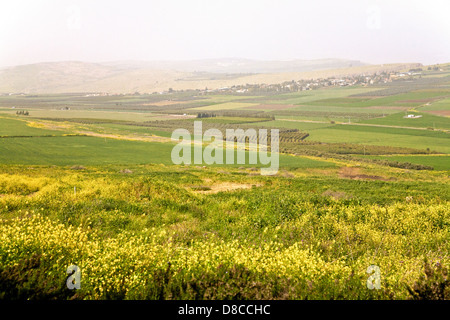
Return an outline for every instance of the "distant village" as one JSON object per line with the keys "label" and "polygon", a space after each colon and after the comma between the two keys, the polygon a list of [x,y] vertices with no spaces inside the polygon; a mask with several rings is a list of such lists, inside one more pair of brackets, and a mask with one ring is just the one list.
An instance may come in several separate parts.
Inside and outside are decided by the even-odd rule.
{"label": "distant village", "polygon": [[[395,71],[387,72],[379,72],[371,74],[361,74],[348,76],[321,78],[306,80],[294,80],[276,84],[257,84],[235,85],[230,87],[226,87],[214,89],[197,90],[199,95],[204,95],[210,93],[238,94],[253,93],[266,93],[295,92],[311,90],[327,87],[335,87],[354,86],[358,85],[365,86],[377,84],[383,84],[398,80],[409,80],[421,75],[423,70],[422,68],[418,68],[414,69],[411,69],[407,72],[399,72]],[[177,91],[170,89],[168,91],[158,92],[160,94],[167,94]]]}

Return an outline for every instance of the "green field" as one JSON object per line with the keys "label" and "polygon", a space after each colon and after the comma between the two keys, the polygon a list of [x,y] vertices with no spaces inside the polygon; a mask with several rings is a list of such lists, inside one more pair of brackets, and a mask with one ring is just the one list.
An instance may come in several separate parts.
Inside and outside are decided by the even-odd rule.
{"label": "green field", "polygon": [[[444,129],[450,129],[450,118],[446,117],[438,116],[433,115],[422,112],[401,112],[381,118],[360,121],[361,123],[376,124],[395,126],[412,127],[421,128]],[[422,116],[419,118],[404,118],[404,116],[410,114],[417,116]]]}
{"label": "green field", "polygon": [[132,133],[137,134],[150,135],[154,135],[171,138],[171,133],[166,131],[157,130],[144,126],[138,126],[130,124],[103,123],[99,125],[94,126],[104,131],[116,133],[127,134]]}
{"label": "green field", "polygon": [[372,91],[374,91],[377,89],[371,88],[345,87],[347,88],[338,88],[322,89],[305,91],[300,93],[295,93],[283,94],[276,97],[276,99],[272,99],[268,98],[260,101],[263,103],[274,104],[294,104],[298,105],[307,104],[310,102],[326,99],[331,99],[342,98],[350,96],[350,95],[366,93],[368,94]]}
{"label": "green field", "polygon": [[202,107],[192,108],[191,109],[191,110],[200,111],[208,111],[221,110],[240,109],[244,109],[248,107],[256,106],[257,104],[252,103],[236,102],[228,102],[224,103],[221,103]]}
{"label": "green field", "polygon": [[448,98],[435,102],[430,103],[429,105],[425,105],[420,108],[421,111],[436,111],[449,110],[450,108],[450,98]]}
{"label": "green field", "polygon": [[61,135],[65,133],[65,132],[53,130],[48,130],[29,126],[27,121],[22,121],[17,119],[9,118],[4,118],[0,116],[0,136],[7,136],[11,137],[18,136],[34,136],[57,135]]}
{"label": "green field", "polygon": [[383,159],[391,161],[407,162],[424,165],[430,166],[437,170],[449,170],[450,156],[447,155],[443,156],[439,155],[435,156],[411,155],[406,155],[404,156],[398,155],[396,156],[366,156],[367,158],[376,159]]}
{"label": "green field", "polygon": [[[84,110],[52,110],[34,109],[29,115],[34,118],[59,119],[66,119],[95,120],[99,120],[103,121],[108,120],[114,120],[122,122],[143,122],[153,120],[163,120],[168,118],[167,114],[164,116],[147,112],[128,112],[110,111]],[[16,111],[6,110],[2,109],[0,112],[3,112],[7,114],[15,114]]]}
{"label": "green field", "polygon": [[0,147],[0,162],[11,164],[62,165],[95,165],[119,163],[130,163],[134,164],[139,163],[158,163],[171,164],[170,153],[172,146],[168,144],[110,139],[106,139],[94,137],[86,137],[72,136],[74,137],[24,138],[18,138],[2,139]]}
{"label": "green field", "polygon": [[308,122],[307,120],[303,121],[291,121],[276,120],[272,121],[268,121],[263,123],[263,125],[268,126],[272,126],[278,128],[298,129],[304,131],[308,132],[311,130],[333,126],[333,124],[327,123]]}
{"label": "green field", "polygon": [[444,153],[450,153],[450,136],[448,133],[423,130],[393,128],[375,127],[352,125],[336,125],[329,128],[322,128],[311,130],[308,140],[320,141],[333,143],[338,142],[352,143],[374,145],[382,146],[382,145],[398,147],[405,147],[423,149],[428,149]]}
{"label": "green field", "polygon": [[376,97],[372,99],[360,102],[354,102],[347,105],[347,106],[352,107],[361,107],[384,106],[399,106],[416,107],[427,103],[426,99],[427,100],[438,98],[442,98],[446,97],[450,95],[450,90],[445,90],[439,91],[431,90],[429,91],[423,91],[411,92],[404,94],[393,95],[385,97]]}
{"label": "green field", "polygon": [[394,110],[386,108],[387,109],[372,109],[355,107],[341,106],[312,106],[307,105],[303,106],[300,106],[288,109],[291,111],[300,111],[323,112],[335,112],[345,114],[350,113],[350,114],[354,113],[367,114],[377,114],[384,113],[388,114],[398,112],[398,110]]}
{"label": "green field", "polygon": [[[84,136],[63,136],[58,137],[2,138],[0,146],[0,163],[9,164],[52,165],[66,166],[71,165],[81,165],[85,166],[92,165],[127,164],[154,164],[161,163],[167,165],[173,164],[171,158],[171,152],[175,144],[169,143],[134,141]],[[285,155],[280,155],[280,164],[281,168],[300,168],[333,167],[335,163]],[[248,164],[249,152],[246,152],[246,163],[242,164],[237,163],[235,153],[235,163],[231,167],[261,167],[262,163]],[[193,150],[191,159],[193,164]],[[230,166],[226,163],[221,166]],[[219,163],[212,166],[220,166]]]}

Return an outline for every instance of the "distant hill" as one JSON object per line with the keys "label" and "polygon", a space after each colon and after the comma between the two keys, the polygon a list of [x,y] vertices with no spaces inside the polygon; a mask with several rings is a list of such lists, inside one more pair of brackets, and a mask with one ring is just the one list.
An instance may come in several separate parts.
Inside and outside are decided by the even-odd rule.
{"label": "distant hill", "polygon": [[74,61],[60,62],[50,62],[16,66],[0,69],[0,93],[64,93],[87,92],[130,93],[138,92],[147,93],[163,91],[172,88],[176,90],[218,88],[249,83],[279,83],[284,81],[363,73],[372,73],[378,71],[400,70],[420,66],[420,64],[366,65],[357,61],[331,59],[317,60],[271,61],[258,61],[242,59],[216,59],[179,62],[155,62],[125,61],[102,63],[90,63]]}

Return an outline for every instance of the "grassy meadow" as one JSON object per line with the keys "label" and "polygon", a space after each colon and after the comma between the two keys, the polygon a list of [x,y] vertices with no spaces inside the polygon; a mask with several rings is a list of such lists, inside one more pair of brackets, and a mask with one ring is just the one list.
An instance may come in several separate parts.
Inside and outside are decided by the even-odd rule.
{"label": "grassy meadow", "polygon": [[[290,93],[206,94],[186,91],[169,94],[108,96],[64,95],[0,96],[0,299],[232,299],[236,300],[281,299],[362,299],[366,300],[450,299],[448,275],[450,265],[450,118],[429,112],[449,110],[450,82],[447,76],[424,72],[424,79],[437,78],[435,87],[422,85],[419,78],[403,86],[399,83],[310,90]],[[171,155],[175,142],[170,139],[173,130],[180,128],[191,130],[195,120],[202,121],[204,128],[280,129],[280,166],[276,175],[261,175],[262,164],[172,164]],[[81,268],[81,289],[66,289],[67,269],[71,264]],[[367,288],[367,268],[372,265],[379,266],[381,274],[381,289]],[[416,119],[403,118],[405,113],[423,115]],[[17,110],[27,110],[30,116],[16,115]],[[252,151],[246,150],[246,160]]]}
{"label": "grassy meadow", "polygon": [[[444,274],[440,268],[449,268],[449,239],[448,180],[437,174],[406,173],[394,170],[388,173],[381,168],[361,171],[368,175],[383,174],[384,180],[341,178],[342,168],[296,170],[273,177],[262,177],[247,169],[191,168],[159,165],[123,166],[112,165],[80,168],[44,166],[7,166],[3,165],[0,188],[1,240],[1,292],[3,298],[140,299],[405,299],[416,297],[410,293],[422,294],[442,281]],[[81,289],[74,292],[65,289],[65,269],[73,263],[82,269]],[[382,290],[368,290],[365,285],[367,267],[373,264],[380,266],[382,277]],[[421,276],[426,267],[432,269],[432,278],[422,281]]]}

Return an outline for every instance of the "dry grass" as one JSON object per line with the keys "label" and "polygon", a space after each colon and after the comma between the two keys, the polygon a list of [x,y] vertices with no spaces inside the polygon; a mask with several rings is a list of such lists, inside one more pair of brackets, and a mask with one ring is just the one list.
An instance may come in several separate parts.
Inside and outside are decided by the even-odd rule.
{"label": "dry grass", "polygon": [[[211,185],[194,186],[190,188],[198,193],[209,194],[215,194],[215,193],[231,191],[242,189],[250,189],[254,187],[259,187],[262,185],[260,184],[246,184],[230,182],[222,182],[218,183],[215,183]],[[210,181],[206,181],[204,182],[208,182]]]}

